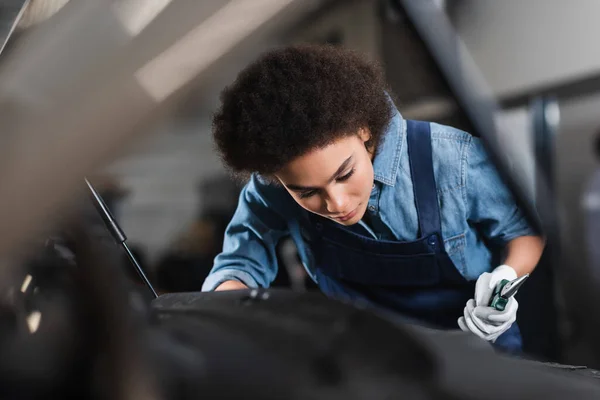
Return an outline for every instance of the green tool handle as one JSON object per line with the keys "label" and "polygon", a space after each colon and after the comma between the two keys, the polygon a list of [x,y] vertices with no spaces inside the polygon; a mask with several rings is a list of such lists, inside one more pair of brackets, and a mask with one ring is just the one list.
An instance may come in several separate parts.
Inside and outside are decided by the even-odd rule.
{"label": "green tool handle", "polygon": [[496,286],[492,294],[492,297],[489,306],[499,311],[504,311],[507,304],[510,298],[505,298],[501,296],[501,292],[504,287],[510,281],[503,278]]}

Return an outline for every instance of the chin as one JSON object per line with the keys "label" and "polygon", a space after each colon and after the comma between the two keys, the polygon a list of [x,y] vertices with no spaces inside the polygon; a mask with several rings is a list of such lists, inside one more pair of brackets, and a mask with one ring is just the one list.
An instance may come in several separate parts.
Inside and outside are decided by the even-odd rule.
{"label": "chin", "polygon": [[359,222],[360,220],[360,218],[353,218],[353,219],[346,221],[342,221],[334,220],[339,224],[345,226],[350,226],[355,224]]}

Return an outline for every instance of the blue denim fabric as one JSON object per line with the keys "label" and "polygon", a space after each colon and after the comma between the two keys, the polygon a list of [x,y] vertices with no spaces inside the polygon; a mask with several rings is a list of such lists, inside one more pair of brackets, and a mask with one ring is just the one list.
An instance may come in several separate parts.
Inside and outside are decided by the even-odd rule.
{"label": "blue denim fabric", "polygon": [[[467,280],[476,280],[482,273],[492,271],[501,261],[501,254],[506,243],[519,236],[536,235],[517,206],[511,193],[502,181],[478,138],[452,127],[431,123],[433,161],[445,249],[458,270]],[[309,275],[316,281],[316,267],[311,249],[304,239],[309,233],[307,211],[298,206],[284,188],[266,183],[258,176],[253,176],[241,192],[238,207],[227,229],[222,253],[216,257],[212,271],[205,281],[202,290],[210,291],[226,280],[238,280],[250,287],[268,287],[277,274],[276,244],[284,237],[291,236],[297,245],[301,259]],[[374,160],[375,182],[367,210],[371,218],[369,227],[362,222],[352,228],[376,239],[407,241],[416,240],[418,233],[418,223],[407,151],[406,122],[396,110]]]}

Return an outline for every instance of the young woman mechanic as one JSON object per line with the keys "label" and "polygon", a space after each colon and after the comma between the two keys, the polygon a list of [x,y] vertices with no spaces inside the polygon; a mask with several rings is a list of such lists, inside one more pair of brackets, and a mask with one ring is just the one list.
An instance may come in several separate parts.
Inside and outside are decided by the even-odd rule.
{"label": "young woman mechanic", "polygon": [[240,195],[238,208],[227,230],[223,248],[203,286],[203,291],[268,287],[277,272],[276,244],[285,236],[293,237],[305,268],[324,293],[334,298],[366,301],[436,328],[468,330],[508,351],[520,350],[521,336],[515,322],[518,305],[514,298],[502,313],[488,307],[493,286],[502,279],[514,279],[534,270],[543,249],[543,240],[530,228],[487,156],[480,141],[464,131],[434,123],[404,120],[391,101],[380,70],[354,53],[330,46],[294,46],[269,52],[243,70],[232,85],[222,92],[222,103],[213,120],[214,138],[223,160],[233,172],[250,178]]}

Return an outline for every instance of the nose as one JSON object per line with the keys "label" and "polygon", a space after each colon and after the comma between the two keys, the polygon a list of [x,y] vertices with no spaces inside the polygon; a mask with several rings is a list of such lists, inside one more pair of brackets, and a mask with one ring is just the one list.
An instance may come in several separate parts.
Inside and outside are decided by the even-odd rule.
{"label": "nose", "polygon": [[328,213],[335,214],[341,214],[345,212],[348,212],[347,207],[349,203],[349,199],[348,195],[341,190],[335,191],[329,191],[325,199],[326,207]]}

